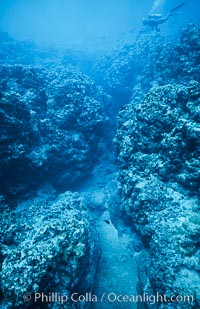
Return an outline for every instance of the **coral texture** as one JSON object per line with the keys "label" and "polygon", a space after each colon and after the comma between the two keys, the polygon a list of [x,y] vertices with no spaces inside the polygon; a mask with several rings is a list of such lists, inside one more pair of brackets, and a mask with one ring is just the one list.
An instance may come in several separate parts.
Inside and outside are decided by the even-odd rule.
{"label": "coral texture", "polygon": [[[141,253],[141,261],[149,264],[146,273],[142,275],[142,265],[139,266],[141,291],[164,294],[168,296],[173,295],[192,295],[197,303],[182,304],[182,308],[196,308],[195,305],[200,305],[199,287],[200,283],[199,268],[200,246],[199,203],[198,199],[200,184],[200,128],[199,105],[200,90],[198,82],[192,81],[186,86],[175,84],[152,88],[140,104],[128,104],[120,111],[117,136],[115,140],[118,154],[118,160],[120,168],[119,179],[119,191],[121,199],[120,208],[131,217],[135,228],[142,238],[147,254]],[[170,308],[176,308],[165,305]]]}
{"label": "coral texture", "polygon": [[[137,248],[138,272],[138,292],[143,293],[166,295],[168,302],[154,304],[155,308],[200,308],[200,282],[199,269],[200,247],[200,229],[199,220],[200,208],[199,204],[200,172],[200,114],[199,105],[200,95],[199,78],[200,30],[198,25],[190,24],[181,31],[180,38],[171,40],[161,39],[160,34],[141,33],[135,46],[126,48],[124,59],[132,59],[128,68],[133,74],[129,84],[126,78],[119,81],[122,88],[125,81],[129,88],[129,98],[133,97],[130,103],[122,107],[118,116],[118,128],[115,140],[119,170],[119,206],[123,212],[129,215],[133,227],[141,237],[144,247]],[[175,304],[169,300],[172,295],[189,295],[193,297],[190,302],[184,301]],[[108,75],[118,66],[114,61],[108,71]],[[134,58],[139,60],[137,69],[134,62]],[[151,308],[151,304],[145,303],[144,307]],[[132,49],[133,57],[129,57]]]}
{"label": "coral texture", "polygon": [[[3,261],[1,267],[1,292],[3,295],[3,305],[7,308],[18,308],[23,305],[23,308],[35,306],[34,299],[34,293],[50,293],[61,292],[69,296],[72,291],[80,292],[89,291],[86,289],[91,289],[95,278],[95,271],[99,256],[98,242],[93,228],[92,233],[89,221],[84,210],[85,206],[83,201],[77,193],[66,192],[58,197],[54,203],[40,197],[31,200],[27,203],[21,203],[21,207],[12,212],[8,211],[4,211],[2,215],[1,226],[1,241]],[[33,303],[28,302],[25,304],[23,296],[27,293],[33,296]],[[66,304],[70,307],[70,303]]]}
{"label": "coral texture", "polygon": [[1,108],[0,112],[2,131],[1,158],[2,164],[1,184],[3,184],[2,191],[8,196],[15,195],[26,190],[32,188],[45,181],[49,181],[59,189],[65,188],[69,188],[75,183],[89,174],[93,165],[94,160],[97,156],[99,139],[103,136],[104,132],[103,128],[108,119],[105,110],[110,98],[86,76],[80,73],[75,69],[65,69],[62,67],[56,70],[51,70],[47,71],[37,67],[18,65],[15,66],[3,65],[0,68],[0,75],[1,79],[0,86]]}

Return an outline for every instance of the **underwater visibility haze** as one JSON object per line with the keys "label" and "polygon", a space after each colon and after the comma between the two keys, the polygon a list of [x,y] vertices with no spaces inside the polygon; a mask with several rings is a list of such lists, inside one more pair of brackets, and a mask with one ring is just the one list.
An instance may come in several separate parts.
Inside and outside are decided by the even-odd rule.
{"label": "underwater visibility haze", "polygon": [[[133,36],[133,31],[138,32],[141,26],[142,19],[147,16],[150,12],[167,14],[169,10],[180,3],[182,1],[172,0],[165,1],[163,0],[154,1],[150,0],[141,1],[137,0],[120,0],[116,1],[110,0],[95,1],[91,0],[32,0],[1,0],[0,21],[1,30],[8,32],[13,38],[21,40],[32,40],[39,44],[57,45],[86,48],[106,48],[113,45],[116,40],[131,40]],[[187,2],[178,16],[169,22],[169,31],[174,31],[184,24],[186,19],[199,19],[199,0],[186,1]],[[132,30],[132,33],[128,32]]]}
{"label": "underwater visibility haze", "polygon": [[84,309],[107,309],[112,308],[129,309],[200,309],[200,303],[200,115],[200,0],[106,0],[98,1],[84,0],[0,0],[0,109],[1,133],[0,158],[0,309],[45,309],[49,308]]}

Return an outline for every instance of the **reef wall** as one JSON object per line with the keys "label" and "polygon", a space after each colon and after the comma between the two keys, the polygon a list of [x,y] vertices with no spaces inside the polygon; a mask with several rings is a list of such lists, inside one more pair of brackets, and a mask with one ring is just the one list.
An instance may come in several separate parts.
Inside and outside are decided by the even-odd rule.
{"label": "reef wall", "polygon": [[[200,112],[199,108],[200,98],[199,75],[197,75],[198,62],[200,51],[199,28],[190,24],[187,29],[183,30],[179,43],[171,50],[170,54],[164,54],[156,60],[163,69],[163,84],[166,80],[166,85],[160,85],[157,76],[162,75],[159,71],[152,86],[150,90],[140,98],[133,97],[132,101],[121,109],[118,116],[118,128],[115,140],[118,164],[120,169],[118,178],[119,186],[119,206],[124,213],[128,214],[131,219],[133,227],[141,237],[144,247],[139,248],[138,258],[138,292],[143,293],[166,295],[168,302],[155,304],[155,308],[200,308],[200,277],[199,273],[200,243],[200,207],[199,203],[200,173]],[[193,295],[193,301],[176,303],[170,303],[171,295]],[[175,65],[169,63],[169,58],[173,59],[176,54]],[[144,308],[151,308],[151,304],[145,303]]]}
{"label": "reef wall", "polygon": [[105,110],[110,98],[86,76],[82,74],[76,69],[66,69],[62,67],[48,71],[38,67],[19,65],[1,65],[0,70],[1,122],[2,130],[1,161],[3,165],[1,179],[3,193],[7,196],[15,195],[37,186],[46,181],[50,182],[58,189],[69,188],[75,183],[87,176],[91,170],[98,152],[98,144],[105,132],[104,127],[109,120]]}
{"label": "reef wall", "polygon": [[[74,65],[74,56],[67,53],[59,59],[57,51],[47,51],[43,54],[34,44],[12,40],[8,35],[0,33],[0,52],[1,56],[0,73],[0,98],[1,144],[0,148],[1,168],[0,180],[1,184],[0,212],[1,216],[0,227],[1,231],[0,242],[0,308],[49,308],[48,303],[34,302],[34,293],[51,293],[60,292],[70,298],[73,291],[80,293],[91,291],[94,285],[98,261],[100,257],[100,250],[98,236],[88,214],[86,202],[76,193],[65,191],[73,188],[89,175],[99,155],[99,150],[107,134],[106,127],[110,122],[107,110],[112,98],[103,92],[102,88],[95,85],[93,81],[83,74]],[[68,300],[65,309],[80,306],[69,302]],[[54,301],[51,308],[56,308],[61,305]]]}

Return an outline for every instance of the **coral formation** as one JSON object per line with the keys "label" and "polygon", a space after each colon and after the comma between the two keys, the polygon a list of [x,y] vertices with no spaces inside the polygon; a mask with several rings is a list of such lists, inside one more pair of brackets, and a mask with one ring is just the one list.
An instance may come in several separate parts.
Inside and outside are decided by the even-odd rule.
{"label": "coral formation", "polygon": [[192,79],[199,81],[200,60],[199,49],[200,42],[199,33],[199,29],[198,25],[190,23],[183,29],[179,38],[173,37],[168,38],[162,35],[162,33],[156,33],[143,28],[139,33],[136,40],[133,44],[127,44],[122,46],[113,52],[101,58],[94,67],[94,77],[104,88],[109,93],[113,95],[117,109],[127,103],[132,98],[136,101],[141,100],[146,92],[154,85],[162,86],[168,83],[180,83],[185,84]]}
{"label": "coral formation", "polygon": [[[189,24],[182,32],[179,38],[164,38],[162,34],[143,30],[139,33],[136,42],[104,56],[93,68],[94,78],[113,98],[108,95],[88,77],[79,71],[75,64],[83,65],[85,58],[79,59],[80,54],[60,52],[53,50],[44,52],[31,43],[17,42],[5,34],[0,33],[1,46],[0,51],[0,113],[2,129],[1,160],[1,219],[0,226],[2,233],[0,241],[0,292],[3,297],[1,308],[19,308],[24,305],[23,294],[27,292],[31,295],[37,292],[53,292],[60,289],[68,295],[74,290],[81,291],[92,290],[100,251],[96,231],[87,213],[99,207],[94,217],[94,221],[110,202],[103,200],[100,194],[98,202],[88,200],[89,205],[76,193],[67,192],[56,197],[61,191],[74,190],[73,186],[89,175],[99,154],[109,150],[104,145],[110,142],[111,131],[115,114],[122,105],[118,118],[118,128],[114,142],[116,149],[119,170],[118,179],[118,203],[120,210],[116,206],[110,207],[111,216],[104,218],[103,225],[113,228],[118,226],[123,218],[137,234],[137,241],[134,245],[138,264],[138,293],[156,294],[165,295],[168,301],[155,304],[154,308],[172,308],[195,309],[200,307],[200,278],[199,274],[200,244],[200,208],[199,204],[200,182],[200,82],[199,77],[200,61],[200,30],[198,25]],[[32,190],[44,186],[45,183],[58,191],[51,193],[46,188],[44,197],[29,198]],[[172,295],[179,296],[191,295],[190,301],[171,302]],[[152,308],[152,304],[145,302],[143,308]],[[85,62],[85,70],[92,74]],[[104,186],[103,181],[98,181],[98,186]],[[115,113],[111,113],[115,102]],[[69,302],[66,306],[74,308]],[[20,202],[22,198],[27,201]]]}
{"label": "coral formation", "polygon": [[[98,242],[94,230],[91,232],[90,222],[86,216],[84,202],[77,193],[66,192],[58,197],[54,203],[46,200],[46,197],[29,200],[29,205],[26,203],[12,212],[4,211],[2,215],[1,226],[1,242],[3,259],[1,267],[1,291],[3,295],[3,303],[6,308],[17,308],[22,304],[24,309],[26,306],[23,297],[26,293],[33,295],[37,293],[50,293],[62,291],[63,294],[70,295],[74,290],[83,292],[91,289],[95,278],[95,271],[99,256]],[[29,301],[26,307],[31,306]],[[33,306],[35,305],[33,296]]]}
{"label": "coral formation", "polygon": [[2,65],[0,69],[1,83],[0,81],[1,103],[2,143],[1,150],[1,159],[3,163],[3,169],[1,177],[1,181],[3,185],[2,191],[9,196],[17,194],[41,183],[41,181],[50,181],[58,188],[64,187],[69,188],[74,183],[89,174],[93,165],[94,160],[97,155],[98,144],[104,133],[103,129],[106,122],[108,122],[108,117],[105,110],[110,98],[87,77],[82,74],[75,69],[65,69],[61,67],[58,72],[53,70],[47,71],[41,68],[19,65],[14,66]]}
{"label": "coral formation", "polygon": [[[141,261],[149,264],[149,269],[140,282],[140,290],[153,294],[157,292],[163,295],[191,295],[200,303],[199,287],[200,283],[199,270],[200,237],[199,230],[199,206],[198,197],[200,185],[200,151],[200,122],[198,106],[200,90],[198,82],[192,81],[186,86],[175,84],[152,88],[140,104],[128,104],[119,112],[117,137],[115,141],[117,149],[120,169],[119,180],[120,208],[132,218],[132,223],[141,237],[146,248],[146,254],[141,253]],[[182,303],[183,308],[195,308],[195,303],[187,304]]]}
{"label": "coral formation", "polygon": [[[77,193],[66,192],[58,196],[59,193],[76,185],[90,173],[98,156],[99,146],[107,133],[103,128],[110,122],[106,110],[111,101],[110,96],[106,95],[101,88],[96,86],[93,81],[73,66],[74,56],[73,54],[70,65],[66,65],[68,54],[58,59],[58,51],[47,50],[44,54],[33,43],[17,42],[5,34],[0,33],[1,46],[0,51],[1,56],[0,75],[0,109],[2,141],[0,148],[1,166],[1,202],[0,207],[1,217],[0,226],[1,230],[0,247],[0,308],[28,308],[49,307],[48,303],[34,303],[34,293],[55,293],[60,292],[68,296],[74,291],[82,293],[91,291],[94,285],[97,266],[100,255],[98,236],[86,210],[86,204]],[[32,301],[24,302],[26,293],[31,296]],[[71,309],[74,305],[69,301],[64,306]],[[61,307],[60,302],[52,304],[51,308]],[[41,195],[38,190],[45,190]],[[53,185],[54,189],[48,189]]]}

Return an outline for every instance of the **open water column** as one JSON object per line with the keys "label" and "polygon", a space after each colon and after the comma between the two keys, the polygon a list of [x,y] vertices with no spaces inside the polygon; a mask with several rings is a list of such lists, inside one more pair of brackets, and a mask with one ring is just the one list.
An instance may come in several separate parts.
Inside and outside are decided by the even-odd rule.
{"label": "open water column", "polygon": [[81,308],[106,309],[112,308],[127,309],[200,309],[200,276],[199,271],[200,249],[200,205],[199,201],[200,177],[200,114],[199,110],[200,94],[200,50],[199,1],[157,0],[106,0],[95,2],[91,0],[29,0],[2,0],[0,14],[0,118],[1,122],[0,169],[0,309]]}

